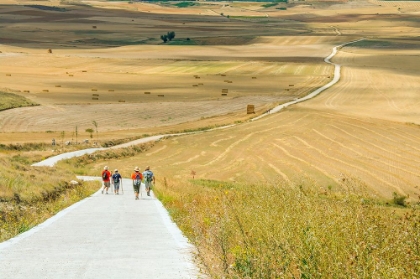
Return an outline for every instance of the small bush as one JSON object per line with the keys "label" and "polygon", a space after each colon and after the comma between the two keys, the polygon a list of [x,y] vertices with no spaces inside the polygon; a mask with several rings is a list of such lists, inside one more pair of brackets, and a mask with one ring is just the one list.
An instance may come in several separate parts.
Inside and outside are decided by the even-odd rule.
{"label": "small bush", "polygon": [[407,196],[404,196],[399,194],[395,192],[393,194],[393,202],[396,206],[397,205],[401,206],[406,207],[407,204],[406,203]]}

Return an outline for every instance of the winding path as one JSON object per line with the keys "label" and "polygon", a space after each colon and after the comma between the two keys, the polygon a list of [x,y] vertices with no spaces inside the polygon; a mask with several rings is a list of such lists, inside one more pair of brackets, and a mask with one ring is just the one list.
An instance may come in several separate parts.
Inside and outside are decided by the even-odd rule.
{"label": "winding path", "polygon": [[[93,148],[87,149],[66,153],[51,157],[47,159],[37,163],[36,163],[31,166],[54,166],[57,162],[61,160],[93,153],[99,150],[112,149],[127,147],[144,143],[152,141],[156,141],[162,138],[167,137],[184,135],[188,134],[192,134],[203,133],[201,132],[191,132],[189,133],[184,133],[168,134],[151,136],[126,143],[107,148]],[[267,112],[257,117],[251,119],[251,121],[255,121],[273,113],[276,113],[289,106],[292,105],[309,100],[320,94],[320,93],[329,88],[335,84],[340,80],[341,76],[340,72],[341,66],[330,61],[337,53],[339,48],[343,47],[350,44],[363,40],[363,38],[361,39],[342,44],[334,47],[332,53],[327,57],[324,60],[326,63],[334,65],[334,75],[332,80],[327,84],[323,86],[312,92],[304,97],[300,98],[294,100],[280,105],[275,107]],[[230,128],[238,124],[233,124],[222,127],[215,128],[208,131]]]}

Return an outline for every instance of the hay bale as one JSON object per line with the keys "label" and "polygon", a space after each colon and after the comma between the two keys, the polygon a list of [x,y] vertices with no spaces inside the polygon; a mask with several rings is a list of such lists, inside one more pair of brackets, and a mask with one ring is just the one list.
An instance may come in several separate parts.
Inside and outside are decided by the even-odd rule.
{"label": "hay bale", "polygon": [[51,55],[52,51],[51,49],[50,49],[48,49],[48,53],[50,53]]}
{"label": "hay bale", "polygon": [[293,84],[289,84],[289,87],[293,87],[294,85]]}
{"label": "hay bale", "polygon": [[158,95],[158,97],[164,97],[164,95]]}
{"label": "hay bale", "polygon": [[198,83],[199,86],[203,86],[205,84],[201,83]]}
{"label": "hay bale", "polygon": [[69,74],[70,78],[71,77],[75,76],[73,74]]}
{"label": "hay bale", "polygon": [[61,85],[55,85],[55,87],[61,87]]}
{"label": "hay bale", "polygon": [[125,100],[118,100],[118,102],[125,102]]}
{"label": "hay bale", "polygon": [[144,94],[151,94],[151,92],[144,92]]}
{"label": "hay bale", "polygon": [[198,85],[196,84],[191,85],[194,87],[198,87]]}
{"label": "hay bale", "polygon": [[99,98],[97,97],[92,97],[92,100],[99,100]]}
{"label": "hay bale", "polygon": [[252,79],[257,79],[257,77],[252,77]]}
{"label": "hay bale", "polygon": [[255,112],[255,106],[253,105],[247,105],[247,114],[254,114]]}
{"label": "hay bale", "polygon": [[93,29],[96,29],[98,27],[96,26],[92,26]]}
{"label": "hay bale", "polygon": [[226,74],[221,74],[221,76],[226,76]]}
{"label": "hay bale", "polygon": [[11,74],[6,74],[6,76],[11,76]]}
{"label": "hay bale", "polygon": [[200,79],[200,77],[199,76],[195,76],[195,79]]}
{"label": "hay bale", "polygon": [[88,72],[86,70],[82,70],[82,72]]}
{"label": "hay bale", "polygon": [[112,89],[107,90],[110,92],[114,92],[114,90]]}
{"label": "hay bale", "polygon": [[225,93],[220,94],[223,96],[227,96],[227,94]]}
{"label": "hay bale", "polygon": [[99,97],[99,94],[92,94],[92,96],[97,97]]}
{"label": "hay bale", "polygon": [[222,89],[222,93],[228,93],[228,89]]}
{"label": "hay bale", "polygon": [[43,90],[43,92],[49,92],[49,90]]}
{"label": "hay bale", "polygon": [[30,91],[28,90],[24,90],[25,93],[30,93]]}
{"label": "hay bale", "polygon": [[92,88],[91,91],[97,91],[97,89],[96,88]]}

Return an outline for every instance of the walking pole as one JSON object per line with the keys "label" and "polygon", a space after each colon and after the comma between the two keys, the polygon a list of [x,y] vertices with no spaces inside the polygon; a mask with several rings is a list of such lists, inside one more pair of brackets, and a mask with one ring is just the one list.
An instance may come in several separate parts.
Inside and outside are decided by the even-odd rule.
{"label": "walking pole", "polygon": [[123,185],[123,179],[121,179],[121,184],[122,194],[124,194]]}

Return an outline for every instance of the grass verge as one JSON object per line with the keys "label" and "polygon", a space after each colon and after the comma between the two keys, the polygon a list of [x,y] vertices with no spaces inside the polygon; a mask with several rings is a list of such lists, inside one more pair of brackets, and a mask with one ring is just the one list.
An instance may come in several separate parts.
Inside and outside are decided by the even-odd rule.
{"label": "grass verge", "polygon": [[[80,200],[90,195],[100,188],[100,183],[94,181],[90,182],[77,181],[73,173],[67,170],[45,167],[31,167],[29,166],[34,159],[39,159],[37,155],[30,153],[8,151],[7,153],[2,152],[0,156],[0,242],[6,240],[35,226],[63,209]],[[71,182],[76,180],[77,184]]]}
{"label": "grass verge", "polygon": [[420,214],[418,206],[413,206],[409,209],[388,205],[383,201],[376,200],[364,193],[361,194],[352,190],[345,192],[317,192],[311,183],[296,185],[248,185],[206,180],[177,181],[165,179],[155,191],[181,229],[196,246],[201,258],[212,278],[417,278],[420,274]]}

